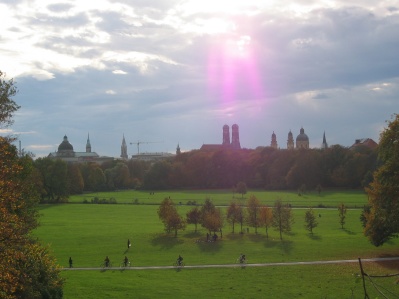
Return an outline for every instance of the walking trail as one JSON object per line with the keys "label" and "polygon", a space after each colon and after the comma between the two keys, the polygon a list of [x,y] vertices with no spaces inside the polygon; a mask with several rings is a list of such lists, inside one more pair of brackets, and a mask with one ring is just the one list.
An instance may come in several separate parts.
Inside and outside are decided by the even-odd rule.
{"label": "walking trail", "polygon": [[[316,261],[290,262],[263,263],[245,264],[225,264],[203,265],[187,265],[183,268],[193,269],[200,268],[223,268],[246,267],[259,267],[282,266],[311,265],[332,264],[357,263],[360,261],[357,258],[352,260],[338,260]],[[149,270],[170,269],[181,268],[183,267],[169,266],[150,266],[136,267],[132,266],[130,267],[114,267],[104,268],[96,267],[74,268],[62,268],[62,270],[69,271],[74,271],[93,270],[97,271],[100,270],[106,271],[104,270]],[[361,259],[362,263],[365,262],[379,262],[392,261],[399,260],[399,257],[389,257],[387,258],[371,258]]]}

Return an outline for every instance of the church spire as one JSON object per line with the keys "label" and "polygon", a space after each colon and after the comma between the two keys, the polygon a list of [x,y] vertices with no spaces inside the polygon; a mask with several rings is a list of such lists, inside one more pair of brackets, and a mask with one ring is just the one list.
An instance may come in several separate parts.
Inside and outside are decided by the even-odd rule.
{"label": "church spire", "polygon": [[320,148],[324,149],[328,148],[328,144],[327,144],[325,135],[325,131],[324,130],[323,136],[323,140],[322,147]]}
{"label": "church spire", "polygon": [[88,134],[86,146],[86,151],[87,153],[91,153],[91,146],[89,136],[89,132]]}
{"label": "church spire", "polygon": [[124,135],[123,133],[123,138],[121,148],[121,155],[120,157],[124,159],[128,159],[127,148],[127,146]]}

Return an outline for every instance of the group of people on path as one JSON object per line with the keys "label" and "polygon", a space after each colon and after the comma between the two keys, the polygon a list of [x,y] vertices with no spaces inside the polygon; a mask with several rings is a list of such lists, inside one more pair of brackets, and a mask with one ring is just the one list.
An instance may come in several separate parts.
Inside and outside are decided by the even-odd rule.
{"label": "group of people on path", "polygon": [[[104,267],[108,268],[111,264],[111,262],[108,256],[109,255],[107,255],[104,260]],[[130,265],[130,264],[129,260],[127,256],[125,256],[122,263],[124,267],[126,267]],[[239,259],[238,259],[240,263],[245,263],[246,261],[246,257],[245,255],[241,253]],[[178,258],[177,259],[177,263],[180,267],[181,266],[183,261],[183,257],[179,254]],[[72,268],[73,266],[73,262],[72,257],[69,257],[69,268]],[[127,248],[130,249],[131,245],[130,239],[128,239],[127,242]],[[217,238],[217,236],[215,233],[212,237],[215,242]],[[209,241],[210,236],[211,235],[207,233],[207,241]]]}
{"label": "group of people on path", "polygon": [[[108,256],[106,256],[104,260],[104,266],[106,267],[110,267],[111,263],[111,262]],[[122,262],[123,266],[127,267],[127,266],[131,265],[130,264],[129,260],[127,256],[125,256]],[[72,257],[69,257],[68,264],[69,262],[69,268],[73,268],[73,262]],[[127,248],[130,249],[131,245],[130,239],[128,239],[127,242]]]}

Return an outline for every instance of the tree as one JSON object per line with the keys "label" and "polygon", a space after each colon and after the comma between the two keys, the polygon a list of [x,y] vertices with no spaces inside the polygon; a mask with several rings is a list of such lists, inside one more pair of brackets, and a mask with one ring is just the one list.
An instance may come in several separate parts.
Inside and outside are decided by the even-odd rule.
{"label": "tree", "polygon": [[172,229],[175,233],[175,237],[177,237],[177,234],[178,230],[184,230],[186,226],[186,224],[183,218],[179,215],[177,210],[173,202],[170,198],[165,198],[161,203],[158,209],[158,215],[161,221],[164,223],[165,229],[168,233],[172,231]]}
{"label": "tree", "polygon": [[[232,231],[234,235],[234,231],[235,223],[239,223],[241,221],[242,223],[243,208],[236,202],[231,202],[227,210],[227,217],[226,215],[227,220],[231,225],[232,223]],[[241,226],[241,232],[242,230],[242,224]]]}
{"label": "tree", "polygon": [[245,183],[245,182],[240,181],[242,182],[239,182],[236,187],[236,192],[242,195],[242,200],[244,195],[245,194],[247,193],[247,187]]}
{"label": "tree", "polygon": [[309,208],[305,213],[305,228],[312,234],[313,234],[313,230],[316,226],[317,228],[318,223],[314,214],[314,212],[312,208]]}
{"label": "tree", "polygon": [[[63,294],[62,290],[63,280],[59,274],[60,270],[55,264],[55,260],[37,242],[30,233],[37,225],[38,214],[36,208],[39,199],[38,188],[41,184],[41,180],[36,178],[39,172],[34,172],[32,158],[28,155],[18,155],[17,148],[11,144],[16,140],[9,137],[0,137],[0,271],[0,298],[8,299],[21,298],[62,298]],[[10,98],[18,92],[12,80],[6,81],[4,75],[0,70],[0,127],[7,127],[13,123],[12,116],[20,107]]]}
{"label": "tree", "polygon": [[106,180],[103,170],[96,164],[92,163],[89,166],[89,171],[87,179],[87,183],[85,184],[89,190],[94,191],[100,191],[104,189]]}
{"label": "tree", "polygon": [[221,210],[217,207],[216,209],[210,212],[208,212],[203,215],[202,226],[207,229],[208,229],[209,232],[214,232],[220,231],[223,226],[223,218]]}
{"label": "tree", "polygon": [[220,230],[223,226],[223,219],[222,214],[220,209],[216,208],[210,198],[206,198],[205,202],[201,209],[201,225],[205,228],[209,230],[209,232],[215,232]]}
{"label": "tree", "polygon": [[273,212],[271,208],[267,206],[264,206],[260,208],[259,219],[259,226],[261,227],[265,227],[266,231],[266,236],[268,239],[268,228],[272,226],[273,220]]}
{"label": "tree", "polygon": [[282,233],[286,233],[290,231],[291,231],[291,226],[293,222],[293,216],[291,210],[291,209],[288,204],[283,204],[282,200],[277,200],[275,203],[273,211],[273,220],[272,225],[280,234],[280,238],[282,241]]}
{"label": "tree", "polygon": [[247,203],[247,221],[248,225],[255,228],[255,232],[257,235],[257,228],[259,225],[259,215],[260,201],[253,195],[251,195],[248,200]]}
{"label": "tree", "polygon": [[347,209],[346,207],[342,202],[338,207],[339,215],[339,222],[341,226],[342,230],[344,227],[346,216]]}
{"label": "tree", "polygon": [[[36,180],[32,177],[33,161],[28,155],[19,157],[16,147],[11,144],[15,139],[0,137],[0,245],[0,298],[8,299],[27,298],[62,298],[63,294],[62,288],[63,280],[60,276],[60,270],[55,261],[37,242],[31,235],[31,231],[37,227],[37,220],[38,214],[36,208],[39,198],[36,187]],[[0,122],[4,122],[4,117],[9,122],[7,114],[3,110]],[[6,109],[3,105],[0,109]],[[0,87],[3,88],[1,80]],[[4,96],[2,88],[2,96]]]}
{"label": "tree", "polygon": [[365,210],[363,214],[365,218],[364,234],[374,246],[380,246],[392,238],[398,236],[399,230],[399,183],[398,185],[399,177],[399,115],[395,114],[392,120],[388,123],[388,127],[381,133],[378,151],[378,157],[381,165],[374,173],[372,182],[366,190],[369,199],[368,201],[369,211]]}
{"label": "tree", "polygon": [[72,194],[82,194],[83,192],[84,187],[84,183],[82,175],[80,169],[78,165],[74,163],[70,164],[68,164],[68,169],[67,173],[69,189],[69,193]]}
{"label": "tree", "polygon": [[20,108],[11,98],[16,95],[17,89],[14,83],[13,79],[6,81],[4,73],[0,71],[0,127],[7,127],[13,124],[13,120],[12,118],[14,113]]}
{"label": "tree", "polygon": [[188,212],[187,212],[186,216],[186,220],[188,224],[194,224],[195,226],[195,232],[197,232],[197,226],[201,221],[201,212],[199,208],[197,207],[195,207]]}
{"label": "tree", "polygon": [[40,172],[40,178],[42,187],[41,190],[41,197],[42,201],[58,202],[67,200],[69,193],[70,182],[69,180],[67,166],[66,162],[59,160],[55,160],[48,158],[37,158],[34,163],[35,168]]}

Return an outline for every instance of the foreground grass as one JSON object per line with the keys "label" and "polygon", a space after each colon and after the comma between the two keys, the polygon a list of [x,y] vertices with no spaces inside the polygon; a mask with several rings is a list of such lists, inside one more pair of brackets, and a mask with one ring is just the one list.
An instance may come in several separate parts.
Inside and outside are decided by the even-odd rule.
{"label": "foreground grass", "polygon": [[[358,277],[359,267],[355,264],[345,264],[343,265],[327,265],[267,267],[255,268],[256,267],[212,269],[153,270],[103,271],[69,271],[63,272],[63,276],[67,278],[67,283],[65,289],[65,298],[83,299],[106,298],[309,298],[364,298],[363,285]],[[395,283],[395,278],[391,278],[377,281],[378,285],[392,292],[398,292],[398,287]],[[382,265],[366,263],[365,268],[376,273],[382,273],[387,269]],[[367,291],[370,298],[381,298],[369,282],[367,286]]]}
{"label": "foreground grass", "polygon": [[[232,234],[232,228],[226,224],[222,239],[214,243],[203,242],[207,231],[201,228],[195,233],[193,225],[189,225],[185,231],[179,233],[177,238],[164,233],[162,225],[157,216],[157,205],[100,205],[66,204],[64,205],[44,205],[40,206],[41,226],[35,232],[43,244],[49,244],[60,265],[67,267],[69,255],[73,258],[75,267],[99,267],[105,256],[109,256],[114,266],[118,266],[124,256],[128,256],[134,266],[170,266],[179,254],[183,255],[187,265],[217,264],[232,264],[240,253],[245,253],[250,263],[286,262],[398,256],[398,240],[394,240],[380,248],[373,247],[363,235],[359,219],[360,210],[348,210],[344,229],[340,228],[337,209],[315,209],[319,223],[311,236],[304,228],[304,209],[294,209],[295,222],[291,233],[280,240],[276,231],[270,230],[268,239],[263,228],[256,235],[253,228],[249,228],[249,233],[239,234],[237,225],[236,233]],[[362,285],[356,282],[356,273],[360,272],[357,264],[331,265],[293,266],[254,268],[185,269],[178,271],[167,269],[163,270],[95,271],[65,271],[62,275],[67,278],[65,289],[65,298],[171,298],[205,298],[357,298],[362,298]],[[398,272],[399,268],[393,263],[373,266],[372,272],[389,273]],[[397,291],[394,278],[383,282]],[[191,207],[179,205],[179,211],[183,216]],[[128,237],[132,243],[132,247],[128,250],[126,245]]]}

